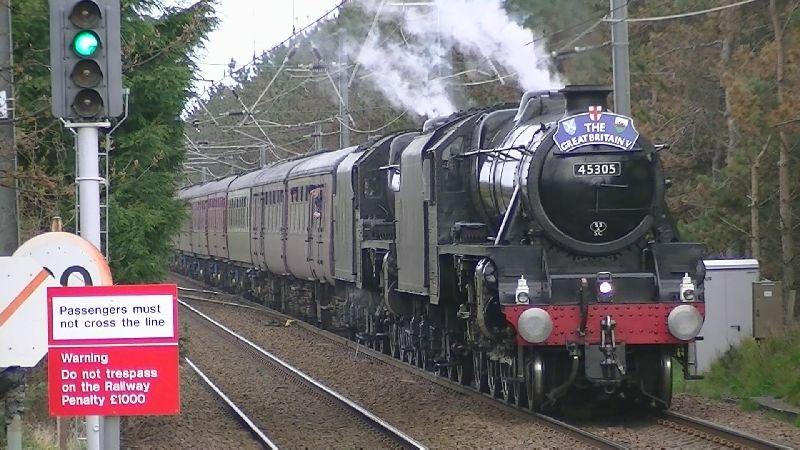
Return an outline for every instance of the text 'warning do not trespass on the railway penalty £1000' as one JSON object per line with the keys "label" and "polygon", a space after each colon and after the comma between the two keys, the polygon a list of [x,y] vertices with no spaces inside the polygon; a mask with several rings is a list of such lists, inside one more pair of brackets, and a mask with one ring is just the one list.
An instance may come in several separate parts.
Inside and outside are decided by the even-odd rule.
{"label": "text 'warning do not trespass on the railway penalty \u00a31000'", "polygon": [[49,403],[51,415],[143,415],[176,414],[179,410],[178,375],[178,344],[176,296],[176,285],[141,285],[137,286],[107,286],[68,288],[52,288],[48,290],[49,347],[48,352]]}

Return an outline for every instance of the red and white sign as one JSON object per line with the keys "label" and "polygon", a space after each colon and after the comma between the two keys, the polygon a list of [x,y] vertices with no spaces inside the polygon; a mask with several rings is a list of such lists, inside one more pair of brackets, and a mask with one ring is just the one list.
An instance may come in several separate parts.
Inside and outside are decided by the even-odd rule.
{"label": "red and white sign", "polygon": [[36,366],[46,353],[48,342],[45,321],[46,299],[47,287],[58,286],[58,282],[31,257],[0,257],[0,344],[0,368],[13,366],[30,367]]}
{"label": "red and white sign", "polygon": [[35,260],[51,274],[61,286],[85,286],[89,285],[100,286],[108,286],[112,284],[112,277],[110,269],[104,257],[94,245],[77,235],[64,232],[49,232],[34,237],[22,244],[14,253],[13,257],[30,257]]}
{"label": "red and white sign", "polygon": [[176,414],[180,412],[178,357],[177,287],[173,285],[133,285],[125,286],[48,287],[48,366],[50,414],[56,416],[74,416],[97,415],[107,416]]}

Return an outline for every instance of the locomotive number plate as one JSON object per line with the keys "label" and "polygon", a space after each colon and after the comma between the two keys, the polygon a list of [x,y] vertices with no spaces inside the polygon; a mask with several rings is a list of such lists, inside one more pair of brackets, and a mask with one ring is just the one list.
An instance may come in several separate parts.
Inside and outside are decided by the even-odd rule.
{"label": "locomotive number plate", "polygon": [[578,163],[574,164],[574,176],[617,176],[621,175],[621,162],[604,162],[602,163]]}

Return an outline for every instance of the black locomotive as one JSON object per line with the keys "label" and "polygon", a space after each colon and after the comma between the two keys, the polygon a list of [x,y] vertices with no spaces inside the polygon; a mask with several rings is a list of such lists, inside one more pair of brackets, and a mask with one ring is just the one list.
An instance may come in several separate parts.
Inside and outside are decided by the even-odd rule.
{"label": "black locomotive", "polygon": [[421,131],[396,132],[359,146],[274,163],[262,169],[181,190],[192,215],[178,240],[180,270],[206,281],[252,295],[260,301],[330,329],[345,333],[379,350],[535,411],[583,393],[582,398],[626,397],[666,407],[670,406],[673,356],[689,365],[687,348],[703,324],[701,244],[679,242],[664,203],[665,180],[656,147],[636,131],[633,119],[606,111],[607,88],[571,85],[559,91],[526,92],[518,107],[503,105],[427,121]]}

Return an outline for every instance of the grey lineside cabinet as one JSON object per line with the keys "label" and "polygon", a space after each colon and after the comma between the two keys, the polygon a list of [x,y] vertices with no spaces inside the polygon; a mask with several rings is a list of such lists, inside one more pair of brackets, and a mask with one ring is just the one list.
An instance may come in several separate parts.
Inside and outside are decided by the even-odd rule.
{"label": "grey lineside cabinet", "polygon": [[738,345],[744,339],[753,337],[753,286],[759,279],[759,265],[756,259],[740,259],[736,260],[705,260],[706,274],[704,283],[705,289],[705,322],[699,334],[704,339],[695,343],[696,365],[697,374],[708,370],[713,362],[729,349]]}

